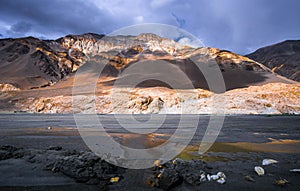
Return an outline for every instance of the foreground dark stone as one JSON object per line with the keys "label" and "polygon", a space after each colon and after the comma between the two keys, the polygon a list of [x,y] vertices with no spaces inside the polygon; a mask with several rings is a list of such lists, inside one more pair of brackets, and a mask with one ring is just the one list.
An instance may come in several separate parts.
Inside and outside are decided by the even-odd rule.
{"label": "foreground dark stone", "polygon": [[78,182],[89,184],[98,185],[105,185],[109,184],[112,177],[121,177],[121,175],[124,171],[124,169],[110,164],[103,160],[102,160],[94,154],[90,152],[86,152],[68,151],[64,150],[60,147],[52,147],[46,150],[23,149],[10,146],[0,146],[0,160],[4,160],[12,158],[22,158],[31,163],[38,163],[43,165],[45,170],[51,171],[57,173],[59,172],[74,179]]}
{"label": "foreground dark stone", "polygon": [[182,179],[178,173],[175,169],[164,169],[160,176],[157,187],[158,186],[164,190],[168,190],[182,183]]}
{"label": "foreground dark stone", "polygon": [[[35,168],[48,171],[47,173],[60,177],[67,178],[80,186],[86,186],[92,190],[139,190],[152,191],[171,190],[175,191],[188,190],[222,190],[226,191],[238,189],[251,190],[278,190],[285,187],[291,190],[298,190],[299,186],[299,173],[294,172],[290,172],[290,169],[299,166],[299,155],[295,154],[290,156],[279,154],[246,153],[242,154],[251,156],[255,160],[240,158],[239,160],[222,162],[220,161],[207,163],[200,160],[195,160],[185,161],[180,159],[176,159],[149,169],[137,170],[121,168],[108,163],[89,151],[80,152],[75,150],[66,150],[60,147],[53,147],[42,149],[24,149],[11,146],[0,146],[0,160],[5,170],[2,170],[4,177],[11,177],[19,176],[19,173],[4,176],[8,170],[19,172],[24,176],[33,173],[32,178],[37,175],[31,170]],[[272,158],[277,159],[281,163],[264,166],[266,173],[264,176],[258,176],[253,169],[254,166],[260,164],[262,158]],[[24,187],[17,188],[14,184],[10,187],[4,187],[0,184],[0,190],[24,190]],[[218,179],[211,178],[223,173],[222,177],[225,182],[220,183],[221,177]],[[27,171],[23,173],[22,166],[26,166]],[[234,156],[232,153],[222,153],[226,155]],[[35,183],[32,188],[27,190],[40,190],[33,187]],[[51,187],[47,181],[45,186]],[[41,188],[37,181],[37,188]],[[14,168],[15,163],[20,165]],[[238,156],[243,155],[239,152]]]}
{"label": "foreground dark stone", "polygon": [[154,174],[155,175],[150,178],[151,179],[150,183],[155,183],[155,186],[160,188],[164,190],[169,190],[179,185],[183,182],[190,185],[195,186],[202,184],[200,183],[206,181],[206,170],[210,170],[211,169],[204,161],[196,160],[186,161],[176,158],[175,160],[171,161],[168,162],[161,166],[156,167],[152,170],[154,170]]}
{"label": "foreground dark stone", "polygon": [[[4,160],[12,158],[22,158],[31,163],[38,163],[43,165],[44,170],[51,171],[54,173],[61,173],[76,180],[76,182],[85,183],[89,185],[105,185],[112,184],[111,179],[117,176],[119,180],[122,180],[122,176],[126,169],[115,166],[106,162],[91,152],[79,152],[75,150],[65,150],[59,146],[52,146],[45,150],[27,149],[18,148],[11,146],[0,146],[0,160]],[[169,190],[179,185],[183,182],[193,185],[200,185],[201,173],[205,173],[203,170],[207,168],[205,162],[200,161],[200,160],[184,161],[180,159],[173,160],[175,161],[170,161],[161,166],[153,168],[152,184],[151,186],[165,190]]]}
{"label": "foreground dark stone", "polygon": [[3,160],[11,158],[20,158],[24,156],[24,152],[22,150],[12,146],[6,145],[4,146],[0,146],[0,160]]}

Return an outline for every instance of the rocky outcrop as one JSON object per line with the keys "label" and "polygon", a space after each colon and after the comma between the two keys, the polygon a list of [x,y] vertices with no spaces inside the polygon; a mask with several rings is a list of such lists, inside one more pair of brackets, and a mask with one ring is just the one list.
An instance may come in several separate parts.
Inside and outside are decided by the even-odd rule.
{"label": "rocky outcrop", "polygon": [[130,48],[139,46],[146,51],[148,49],[152,51],[162,51],[170,53],[170,54],[184,46],[169,39],[163,38],[153,34],[147,33],[141,34],[137,36],[109,36],[99,35],[88,33],[89,34],[77,35],[69,35],[65,37],[61,38],[55,41],[63,47],[69,49],[75,49],[81,51],[86,54],[94,55],[98,54],[102,52],[117,51],[122,51]]}
{"label": "rocky outcrop", "polygon": [[[209,91],[200,89],[192,90],[182,90],[178,91],[165,88],[136,88],[126,91],[122,90],[123,93],[116,93],[108,92],[104,95],[94,97],[90,95],[61,96],[51,97],[29,98],[19,101],[10,109],[20,111],[26,111],[32,113],[98,113],[105,114],[109,113],[116,114],[149,114],[153,113],[164,114],[211,114],[215,113],[213,104],[219,99],[214,99],[215,94]],[[273,83],[261,86],[253,86],[246,88],[232,90],[220,95],[222,100],[224,100],[222,108],[226,114],[300,114],[300,99],[299,84]]]}
{"label": "rocky outcrop", "polygon": [[41,164],[41,169],[49,171],[55,173],[59,172],[69,177],[73,178],[77,182],[82,183],[105,186],[110,183],[110,179],[116,177],[120,177],[124,173],[124,169],[110,164],[100,158],[93,153],[92,152],[64,150],[60,147],[50,147],[46,150],[28,149],[18,148],[11,146],[6,145],[4,146],[0,146],[0,160],[15,159],[24,160],[29,163],[34,164]]}
{"label": "rocky outcrop", "polygon": [[299,82],[300,80],[300,40],[288,40],[283,42],[269,46],[261,48],[250,54],[246,55],[248,57],[254,60],[263,64],[277,73],[288,78]]}
{"label": "rocky outcrop", "polygon": [[4,92],[15,91],[19,91],[20,89],[11,84],[0,84],[0,92]]}
{"label": "rocky outcrop", "polygon": [[82,52],[74,51],[70,54],[68,49],[55,50],[48,46],[49,41],[44,41],[31,37],[15,39],[1,39],[0,42],[0,82],[5,83],[16,84],[19,88],[24,89],[38,88],[50,85],[60,80],[74,71],[80,66],[83,61],[84,54]]}

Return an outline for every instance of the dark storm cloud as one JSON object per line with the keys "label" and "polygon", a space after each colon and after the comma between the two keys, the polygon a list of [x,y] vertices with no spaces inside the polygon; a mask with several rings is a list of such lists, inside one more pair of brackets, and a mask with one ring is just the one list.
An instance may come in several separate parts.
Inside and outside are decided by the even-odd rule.
{"label": "dark storm cloud", "polygon": [[16,24],[11,25],[10,30],[10,32],[21,33],[25,33],[29,31],[30,31],[31,27],[31,24],[26,22],[20,21],[21,22],[17,22]]}
{"label": "dark storm cloud", "polygon": [[[50,38],[54,36],[64,35],[70,33],[74,33],[95,32],[102,33],[107,30],[108,32],[111,26],[118,25],[110,15],[104,11],[99,10],[93,3],[89,3],[85,1],[68,1],[54,0],[50,1],[42,0],[33,0],[21,1],[7,0],[0,3],[1,20],[12,27],[9,28],[12,30],[21,29],[21,25],[24,27],[21,23],[25,20],[27,24],[32,26],[33,32],[39,35],[49,36]],[[28,31],[23,31],[23,35],[26,35]]]}
{"label": "dark storm cloud", "polygon": [[56,38],[70,33],[77,34],[88,32],[103,33],[109,33],[122,27],[134,24],[152,22],[175,25],[186,30],[201,39],[205,45],[224,49],[228,49],[240,53],[248,53],[260,47],[284,40],[289,39],[300,39],[300,27],[298,19],[300,16],[298,9],[300,6],[300,1],[296,0],[253,0],[249,1],[233,0],[153,0],[149,1],[137,0],[100,0],[96,1],[88,0],[54,0],[50,1],[42,0],[2,0],[0,3],[0,33],[5,37],[14,37],[30,35],[49,38]]}

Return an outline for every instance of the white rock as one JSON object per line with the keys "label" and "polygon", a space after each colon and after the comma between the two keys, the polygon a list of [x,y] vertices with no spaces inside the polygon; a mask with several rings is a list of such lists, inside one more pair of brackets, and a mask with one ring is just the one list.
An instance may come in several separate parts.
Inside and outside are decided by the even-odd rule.
{"label": "white rock", "polygon": [[256,173],[260,176],[264,175],[265,173],[264,169],[263,168],[259,166],[255,166],[254,169]]}
{"label": "white rock", "polygon": [[226,179],[226,175],[222,172],[218,172],[217,175],[219,178],[222,178]]}
{"label": "white rock", "polygon": [[220,178],[219,177],[218,175],[212,175],[210,176],[212,180],[216,180]]}
{"label": "white rock", "polygon": [[300,172],[300,169],[291,169],[290,172]]}
{"label": "white rock", "polygon": [[200,176],[200,182],[205,182],[206,181],[206,177],[204,173],[203,172]]}
{"label": "white rock", "polygon": [[226,182],[225,178],[221,178],[216,181],[221,184],[227,183]]}
{"label": "white rock", "polygon": [[207,180],[210,181],[211,181],[211,177],[208,173],[207,175]]}
{"label": "white rock", "polygon": [[265,159],[262,161],[262,165],[267,165],[277,163],[279,162],[273,159]]}

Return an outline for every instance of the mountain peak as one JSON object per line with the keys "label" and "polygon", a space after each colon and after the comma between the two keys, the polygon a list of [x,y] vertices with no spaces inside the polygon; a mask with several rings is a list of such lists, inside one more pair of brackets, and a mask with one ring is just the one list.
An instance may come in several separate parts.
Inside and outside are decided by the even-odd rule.
{"label": "mountain peak", "polygon": [[272,45],[261,48],[250,54],[246,55],[248,57],[254,60],[263,64],[277,73],[288,78],[296,81],[300,81],[300,40],[287,40],[282,42]]}

